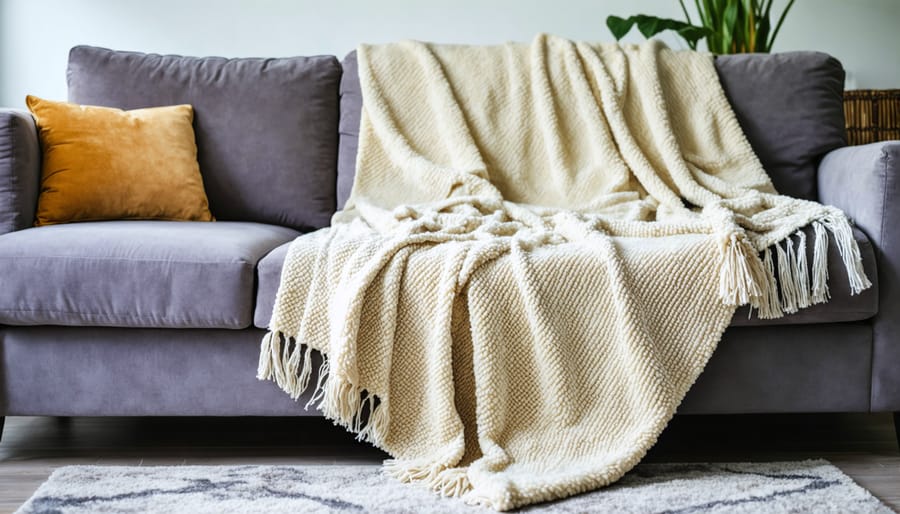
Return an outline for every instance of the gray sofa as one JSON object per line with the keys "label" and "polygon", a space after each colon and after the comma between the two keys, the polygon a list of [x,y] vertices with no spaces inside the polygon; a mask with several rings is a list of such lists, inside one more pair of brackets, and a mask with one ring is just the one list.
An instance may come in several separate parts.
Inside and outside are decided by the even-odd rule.
{"label": "gray sofa", "polygon": [[[215,223],[147,221],[92,222],[31,228],[38,193],[41,155],[34,122],[28,113],[0,109],[0,416],[153,416],[157,415],[262,416],[317,415],[255,375],[259,343],[269,319],[287,244],[300,234],[327,225],[332,212],[344,203],[352,184],[362,103],[353,52],[342,63],[333,57],[266,59],[185,58],[75,47],[68,62],[69,100],[128,109],[188,102],[194,106],[199,159]],[[832,254],[831,281],[832,301],[778,320],[757,320],[740,309],[707,368],[680,408],[681,413],[825,412],[900,412],[900,225],[900,141],[846,148],[841,98],[844,74],[838,61],[817,52],[719,57],[715,66],[749,140],[782,193],[836,205],[853,217],[864,265],[875,287],[851,298],[841,260]]]}

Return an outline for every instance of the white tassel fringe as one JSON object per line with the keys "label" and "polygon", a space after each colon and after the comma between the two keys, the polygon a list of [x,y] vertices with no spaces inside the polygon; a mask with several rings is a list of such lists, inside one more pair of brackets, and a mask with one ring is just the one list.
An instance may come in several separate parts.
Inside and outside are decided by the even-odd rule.
{"label": "white tassel fringe", "polygon": [[[357,439],[379,445],[387,431],[389,423],[389,411],[385,401],[378,398],[374,394],[346,381],[330,379],[329,359],[323,353],[323,362],[319,369],[317,382],[311,397],[305,406],[306,410],[311,405],[323,412],[327,418],[357,434]],[[312,348],[307,345],[302,345],[278,331],[271,331],[265,335],[262,341],[257,376],[259,380],[272,380],[296,401],[309,388],[312,371]]]}
{"label": "white tassel fringe", "polygon": [[445,497],[460,497],[473,488],[468,478],[466,467],[450,467],[442,462],[408,461],[391,459],[384,461],[383,468],[386,474],[404,483],[418,483]]}
{"label": "white tassel fringe", "polygon": [[816,304],[827,302],[830,297],[828,285],[828,260],[829,230],[832,235],[846,269],[852,294],[858,294],[872,285],[866,276],[857,242],[854,238],[849,220],[840,212],[831,212],[820,220],[813,222],[813,248],[812,263],[810,267],[806,232],[799,231],[773,246],[777,260],[777,269],[770,248],[763,249],[760,270],[757,274],[755,259],[749,259],[747,265],[737,262],[746,256],[741,237],[733,235],[727,243],[723,258],[723,267],[720,279],[720,295],[727,304],[738,305],[748,304],[758,309],[758,316],[762,319],[779,318]]}

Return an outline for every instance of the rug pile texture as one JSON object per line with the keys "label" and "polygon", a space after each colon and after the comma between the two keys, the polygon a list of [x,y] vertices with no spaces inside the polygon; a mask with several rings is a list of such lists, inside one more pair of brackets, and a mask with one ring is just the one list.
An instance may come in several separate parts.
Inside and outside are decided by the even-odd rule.
{"label": "rug pile texture", "polygon": [[[323,513],[476,514],[490,510],[473,508],[453,499],[439,498],[424,489],[408,487],[384,476],[378,466],[232,466],[122,467],[74,466],[61,468],[18,510],[20,514],[58,513],[71,514],[103,512],[134,513]],[[756,513],[831,512],[844,514],[867,513],[889,514],[891,510],[826,461],[797,462],[741,464],[642,464],[613,486],[598,492],[524,509],[552,513],[608,512],[613,513]]]}
{"label": "rug pile texture", "polygon": [[[657,42],[629,46],[588,44],[542,35],[529,44],[458,46],[407,42],[358,48],[363,104],[357,172],[350,200],[328,228],[296,239],[287,255],[268,335],[263,341],[258,376],[273,380],[296,399],[308,386],[317,388],[311,404],[335,421],[394,456],[385,468],[402,481],[420,483],[441,494],[501,510],[573,495],[610,484],[636,465],[652,445],[711,356],[737,306],[751,304],[760,317],[777,317],[828,299],[826,251],[829,242],[839,246],[854,293],[869,287],[848,220],[838,209],[778,195],[741,130],[718,81],[711,54],[672,51]],[[317,384],[311,384],[311,351],[325,355]],[[811,239],[800,228],[813,226]]]}

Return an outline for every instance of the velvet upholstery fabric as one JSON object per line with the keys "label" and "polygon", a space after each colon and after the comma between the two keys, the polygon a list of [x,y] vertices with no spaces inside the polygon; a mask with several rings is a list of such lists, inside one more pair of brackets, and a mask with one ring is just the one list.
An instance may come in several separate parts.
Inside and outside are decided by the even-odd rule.
{"label": "velvet upholstery fabric", "polygon": [[258,260],[272,249],[296,237],[299,233],[289,228],[244,222],[222,222],[104,221],[30,228],[0,236],[0,323],[14,325],[42,325],[196,328],[244,328],[250,325],[253,313],[255,268]]}
{"label": "velvet upholstery fabric", "polygon": [[[790,52],[779,54],[752,54],[721,56],[716,59],[716,69],[727,96],[747,137],[779,192],[793,197],[816,200],[815,172],[819,161],[827,151],[846,145],[842,97],[844,72],[839,62],[826,54],[815,52]],[[356,156],[362,99],[355,51],[343,59],[344,76],[341,85],[341,138],[338,174],[338,208],[343,206],[349,194],[355,172]]]}
{"label": "velvet upholstery fabric", "polygon": [[113,108],[80,105],[46,100],[29,95],[25,101],[36,119],[43,153],[41,187],[35,222],[36,226],[77,221],[129,219],[149,219],[195,221],[213,221],[199,168],[192,124],[193,111],[190,104],[123,111]]}
{"label": "velvet upholstery fabric", "polygon": [[[0,390],[4,391],[5,404],[0,404],[0,415],[129,416],[151,415],[222,416],[253,415],[319,415],[318,410],[303,410],[311,390],[294,402],[271,382],[260,382],[254,377],[263,330],[223,330],[137,329],[47,326],[41,327],[0,327]],[[679,413],[700,413],[867,411],[871,328],[866,324],[834,324],[826,326],[762,327],[729,328],[703,374],[687,396]],[[315,352],[311,380],[315,381],[320,362]]]}
{"label": "velvet upholstery fabric", "polygon": [[253,221],[280,225],[304,230],[326,226],[335,207],[335,178],[338,133],[340,65],[334,56],[255,59],[198,58],[115,51],[78,45],[70,51],[68,73],[69,100],[78,103],[130,109],[183,103],[193,105],[195,113],[194,123],[201,171],[212,211],[219,220]]}
{"label": "velvet upholstery fabric", "polygon": [[340,128],[341,134],[339,150],[337,176],[337,208],[342,209],[350,195],[356,172],[356,163],[362,107],[363,105],[361,87],[358,72],[358,64],[356,51],[351,51],[342,62],[343,74],[341,83],[340,120]]}
{"label": "velvet upholstery fabric", "polygon": [[5,393],[6,415],[101,416],[175,416],[318,415],[318,411],[302,409],[307,401],[295,402],[271,383],[257,380],[255,375],[262,330],[206,330],[73,327],[45,327],[0,327],[1,388]]}
{"label": "velvet upholstery fabric", "polygon": [[843,90],[845,74],[840,62],[826,54],[818,52],[789,52],[772,54],[739,54],[716,57],[716,65],[722,85],[744,131],[780,194],[812,200],[817,200],[816,171],[819,162],[826,153],[847,144],[843,106]]}
{"label": "velvet upholstery fabric", "polygon": [[[859,245],[864,267],[874,286],[857,295],[851,296],[846,271],[836,245],[829,245],[829,286],[832,297],[828,303],[816,305],[793,314],[776,319],[760,319],[755,313],[748,317],[748,307],[739,308],[732,319],[731,326],[763,326],[845,322],[871,319],[878,311],[878,277],[874,249],[864,233],[855,229],[854,235]],[[277,248],[260,260],[258,267],[258,290],[254,318],[254,325],[259,328],[268,328],[276,295],[279,285],[283,262],[287,254],[290,242]],[[812,262],[812,245],[808,245],[809,262]],[[808,229],[808,237],[812,238],[812,229]]]}
{"label": "velvet upholstery fabric", "polygon": [[22,229],[33,224],[40,177],[40,150],[37,133],[33,118],[29,113],[10,109],[0,109],[0,234]]}
{"label": "velvet upholstery fabric", "polygon": [[844,209],[861,230],[865,231],[877,249],[879,297],[880,309],[874,320],[873,365],[871,392],[872,409],[878,411],[900,411],[900,316],[900,224],[900,140],[843,148],[829,153],[822,161],[818,174],[818,184],[822,202]]}
{"label": "velvet upholstery fabric", "polygon": [[352,51],[344,58],[342,65],[344,72],[342,76],[340,88],[340,113],[339,132],[340,136],[337,175],[337,209],[342,209],[351,192],[355,175],[359,136],[362,100],[362,96],[358,73],[356,52]]}
{"label": "velvet upholstery fabric", "polygon": [[284,261],[291,243],[286,243],[273,250],[259,261],[257,268],[257,293],[254,314],[254,326],[261,328],[268,328],[274,307],[275,299],[278,289]]}
{"label": "velvet upholstery fabric", "polygon": [[868,389],[872,359],[871,345],[872,329],[870,323],[862,323],[728,328],[715,353],[679,408],[678,412],[701,414],[799,412],[867,412],[870,408]]}

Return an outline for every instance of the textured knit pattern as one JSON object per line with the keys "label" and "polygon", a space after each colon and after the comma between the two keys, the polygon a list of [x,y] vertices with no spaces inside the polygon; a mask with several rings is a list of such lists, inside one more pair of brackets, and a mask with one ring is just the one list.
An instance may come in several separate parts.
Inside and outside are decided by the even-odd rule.
{"label": "textured knit pattern", "polygon": [[[776,317],[828,299],[826,253],[830,233],[841,250],[854,292],[869,287],[847,219],[837,209],[778,195],[742,133],[719,84],[710,54],[672,51],[653,41],[639,46],[593,45],[541,35],[530,45],[448,46],[411,42],[358,48],[364,104],[356,180],[346,208],[335,215],[332,227],[296,239],[287,255],[268,336],[263,340],[259,377],[273,379],[296,399],[310,384],[312,349],[325,355],[312,403],[328,417],[391,453],[387,471],[404,481],[423,483],[440,493],[502,510],[576,494],[610,484],[633,467],[654,443],[713,352],[737,305],[752,304],[761,316]],[[816,228],[813,242],[797,230],[811,222]],[[806,244],[814,245],[813,262],[807,262]]]}

